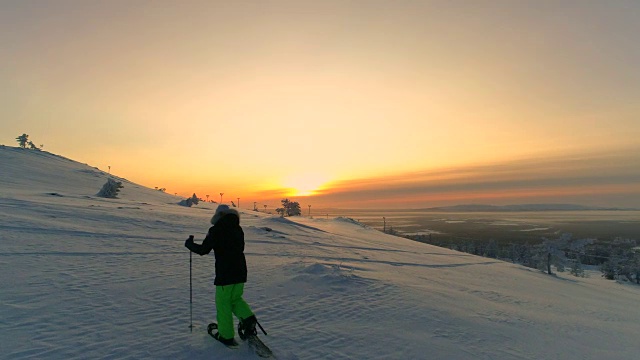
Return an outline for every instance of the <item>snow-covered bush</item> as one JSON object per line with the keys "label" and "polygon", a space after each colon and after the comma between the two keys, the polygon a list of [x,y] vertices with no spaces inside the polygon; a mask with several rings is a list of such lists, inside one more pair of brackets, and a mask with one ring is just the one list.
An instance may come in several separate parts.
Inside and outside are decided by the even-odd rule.
{"label": "snow-covered bush", "polygon": [[192,197],[185,199],[179,202],[179,205],[184,206],[190,207],[193,205],[197,205],[199,202],[200,201],[196,194],[194,193],[192,196]]}
{"label": "snow-covered bush", "polygon": [[33,150],[40,151],[41,149],[36,146],[32,141],[28,141],[29,148]]}
{"label": "snow-covered bush", "polygon": [[615,280],[617,273],[618,262],[614,259],[605,262],[601,264],[600,269],[602,273],[602,277],[609,280]]}
{"label": "snow-covered bush", "polygon": [[572,262],[571,266],[570,271],[571,274],[577,277],[585,277],[586,275],[582,264],[579,257],[578,257]]}
{"label": "snow-covered bush", "polygon": [[112,178],[108,178],[106,183],[104,184],[102,188],[97,194],[97,196],[107,198],[117,198],[118,193],[121,188],[123,188],[123,186],[121,182],[113,180]]}

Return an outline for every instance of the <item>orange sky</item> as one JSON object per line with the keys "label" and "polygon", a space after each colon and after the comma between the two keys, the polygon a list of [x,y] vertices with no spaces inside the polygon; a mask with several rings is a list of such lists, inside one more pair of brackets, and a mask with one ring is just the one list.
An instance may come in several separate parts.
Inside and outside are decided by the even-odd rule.
{"label": "orange sky", "polygon": [[[228,2],[204,1],[62,1],[39,3],[13,1],[0,3],[0,79],[0,143],[16,146],[14,138],[24,132],[49,151],[104,169],[136,182],[183,195],[227,194],[229,198],[276,205],[285,195],[318,206],[353,207],[423,207],[459,203],[568,202],[608,206],[632,206],[640,204],[637,167],[640,144],[640,51],[635,34],[640,33],[640,3],[632,1],[594,2],[575,0],[549,1],[250,1]],[[614,167],[604,159],[616,158]]]}

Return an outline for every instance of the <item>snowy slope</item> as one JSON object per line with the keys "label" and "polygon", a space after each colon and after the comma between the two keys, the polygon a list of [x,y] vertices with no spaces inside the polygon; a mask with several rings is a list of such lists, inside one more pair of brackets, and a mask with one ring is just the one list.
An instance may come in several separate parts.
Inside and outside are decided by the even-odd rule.
{"label": "snowy slope", "polygon": [[[553,277],[519,266],[389,236],[346,219],[284,219],[246,210],[240,219],[245,230],[249,276],[245,296],[270,336],[261,336],[282,359],[637,359],[640,353],[637,335],[640,331],[640,287],[607,282],[596,275],[589,278]],[[189,233],[201,242],[216,205],[204,203],[192,208],[177,206],[178,198],[127,182],[118,200],[94,197],[109,174],[52,154],[0,146],[0,358],[9,359],[255,359],[246,347],[229,351],[205,334],[206,325],[216,319],[213,297],[213,256],[193,257],[193,332],[189,332],[189,252],[182,246]]]}

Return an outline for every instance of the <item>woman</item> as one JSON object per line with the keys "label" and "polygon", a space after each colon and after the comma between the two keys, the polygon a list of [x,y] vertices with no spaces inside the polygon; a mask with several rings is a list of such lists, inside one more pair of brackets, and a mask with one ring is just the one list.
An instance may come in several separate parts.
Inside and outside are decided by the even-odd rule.
{"label": "woman", "polygon": [[230,208],[226,205],[219,205],[211,221],[212,226],[201,245],[194,243],[192,236],[185,242],[185,246],[191,251],[200,255],[206,255],[213,249],[215,257],[215,281],[216,291],[215,298],[218,326],[218,332],[211,335],[228,347],[237,347],[238,345],[234,338],[233,313],[240,319],[239,333],[242,339],[246,339],[247,336],[256,334],[255,326],[257,321],[255,315],[243,298],[244,284],[247,280],[247,267],[244,252],[244,234],[240,224],[239,214],[237,210]]}

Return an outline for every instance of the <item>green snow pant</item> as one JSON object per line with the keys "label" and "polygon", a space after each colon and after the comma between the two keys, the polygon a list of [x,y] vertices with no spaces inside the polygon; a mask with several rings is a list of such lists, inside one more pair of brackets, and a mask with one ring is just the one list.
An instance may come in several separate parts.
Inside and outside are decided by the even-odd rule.
{"label": "green snow pant", "polygon": [[254,315],[248,304],[244,300],[242,297],[244,289],[244,283],[235,284],[222,286],[216,286],[216,294],[215,299],[218,325],[218,329],[220,336],[226,339],[234,338],[235,334],[233,320],[233,314],[241,320],[242,320]]}

